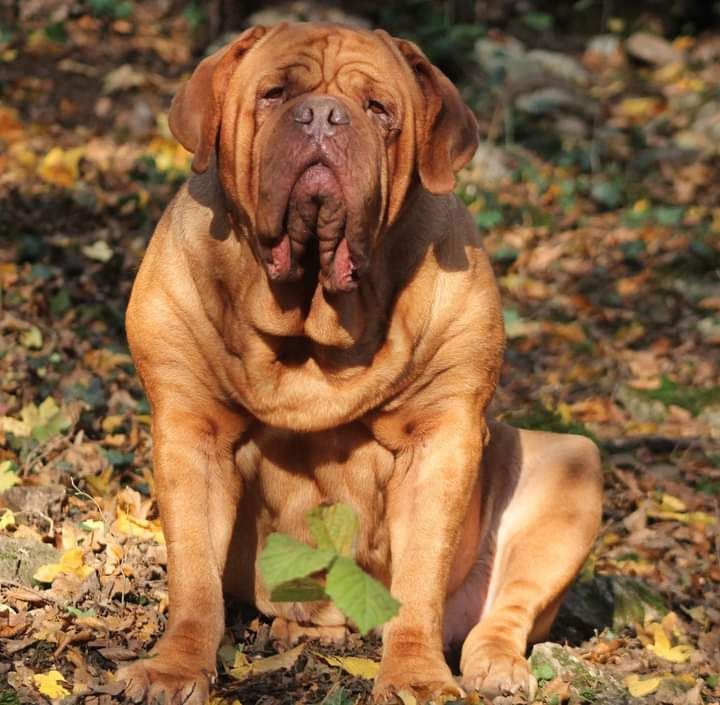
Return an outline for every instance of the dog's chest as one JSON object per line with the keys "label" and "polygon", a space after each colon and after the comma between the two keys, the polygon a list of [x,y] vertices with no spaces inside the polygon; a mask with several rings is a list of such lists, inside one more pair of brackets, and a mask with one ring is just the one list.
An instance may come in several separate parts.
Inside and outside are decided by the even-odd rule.
{"label": "dog's chest", "polygon": [[359,563],[381,580],[389,581],[390,545],[387,518],[388,497],[395,464],[394,456],[374,440],[362,424],[351,424],[330,431],[300,434],[264,427],[255,432],[250,440],[236,452],[236,465],[244,480],[244,492],[231,553],[231,562],[236,565],[235,578],[242,577],[244,586],[232,590],[257,603],[264,599],[261,581],[252,580],[257,557],[267,535],[272,532],[287,533],[300,540],[313,543],[305,516],[311,509],[323,503],[343,502],[351,505],[359,515],[360,523],[356,556]]}

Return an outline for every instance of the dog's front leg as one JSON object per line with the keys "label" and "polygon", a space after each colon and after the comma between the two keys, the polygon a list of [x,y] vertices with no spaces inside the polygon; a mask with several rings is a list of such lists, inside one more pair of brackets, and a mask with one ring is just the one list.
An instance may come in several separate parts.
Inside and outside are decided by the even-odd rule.
{"label": "dog's front leg", "polygon": [[421,702],[442,694],[459,695],[460,691],[443,656],[442,643],[443,614],[450,568],[479,470],[485,427],[476,410],[459,409],[421,425],[413,435],[413,441],[398,458],[399,472],[404,461],[408,468],[389,496],[389,514],[392,562],[391,592],[401,603],[399,614],[386,625],[383,636],[384,644],[383,657],[374,692],[376,701],[385,702],[402,689],[413,691]]}
{"label": "dog's front leg", "polygon": [[161,519],[168,550],[169,622],[165,633],[148,658],[136,662],[118,672],[118,679],[127,681],[126,695],[136,703],[143,700],[190,705],[203,705],[207,702],[209,686],[215,674],[216,653],[224,628],[222,580],[229,544],[242,487],[239,474],[235,472],[232,452],[234,442],[243,431],[243,421],[219,406],[191,412],[191,408],[173,402],[172,406],[155,405],[153,419],[154,475]]}

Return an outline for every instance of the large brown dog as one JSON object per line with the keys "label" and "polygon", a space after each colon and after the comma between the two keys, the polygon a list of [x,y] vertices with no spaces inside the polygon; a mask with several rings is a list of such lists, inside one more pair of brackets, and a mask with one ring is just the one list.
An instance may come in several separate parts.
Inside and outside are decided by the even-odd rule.
{"label": "large brown dog", "polygon": [[313,625],[317,634],[344,630],[344,616],[328,604],[272,604],[257,571],[258,554],[268,533],[279,530],[308,541],[305,512],[324,501],[351,503],[362,519],[357,561],[390,588],[402,609],[384,628],[384,654],[374,693],[379,702],[408,687],[422,699],[460,690],[442,654],[445,646],[462,644],[461,688],[495,693],[533,687],[524,655],[527,642],[546,633],[562,595],[588,552],[599,525],[601,499],[599,462],[595,446],[584,438],[516,430],[484,419],[501,367],[504,339],[497,287],[472,219],[452,192],[455,172],[470,160],[476,146],[477,123],[456,90],[413,44],[385,34],[331,25],[296,24],[246,30],[233,44],[203,61],[172,103],[169,125],[181,143],[194,153],[193,175],[163,215],[137,277],[126,319],[132,353],[152,404],[156,489],[168,548],[170,622],[152,657],[122,671],[130,698],[205,703],[224,626],[223,589],[234,592],[277,620],[274,633],[292,636]]}

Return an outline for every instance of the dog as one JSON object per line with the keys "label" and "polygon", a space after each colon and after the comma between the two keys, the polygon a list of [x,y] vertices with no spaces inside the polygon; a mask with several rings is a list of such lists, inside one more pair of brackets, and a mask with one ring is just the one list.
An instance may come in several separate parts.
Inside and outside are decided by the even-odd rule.
{"label": "dog", "polygon": [[[191,152],[193,174],[162,215],[134,283],[126,318],[130,349],[151,404],[155,486],[168,552],[169,622],[151,657],[121,670],[128,698],[200,705],[208,699],[224,624],[223,594],[233,593],[275,619],[274,635],[336,635],[346,630],[346,618],[330,603],[273,603],[258,571],[258,556],[269,533],[279,530],[309,542],[306,511],[324,502],[349,502],[361,518],[356,561],[389,588],[402,607],[383,628],[383,654],[372,697],[385,703],[406,689],[422,701],[474,691],[492,695],[534,689],[525,654],[527,643],[546,635],[564,593],[590,551],[601,518],[601,471],[597,448],[587,438],[514,429],[485,417],[503,365],[504,336],[498,288],[473,220],[453,191],[456,172],[469,162],[477,146],[478,123],[456,89],[413,43],[385,33],[331,24],[298,24],[248,28],[232,44],[203,60],[172,101],[168,124],[179,142]],[[460,679],[454,679],[443,652],[461,644]]]}

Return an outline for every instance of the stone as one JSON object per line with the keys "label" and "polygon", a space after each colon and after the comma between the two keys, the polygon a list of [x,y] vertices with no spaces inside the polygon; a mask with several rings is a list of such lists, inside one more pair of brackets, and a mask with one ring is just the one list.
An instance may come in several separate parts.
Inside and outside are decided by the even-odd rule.
{"label": "stone", "polygon": [[542,71],[556,76],[572,83],[576,83],[582,85],[587,85],[589,77],[588,73],[578,61],[567,55],[550,51],[536,49],[527,53],[526,59],[537,67]]}
{"label": "stone", "polygon": [[644,582],[625,576],[594,576],[588,579],[577,579],[564,598],[551,632],[551,638],[577,645],[608,628],[612,628],[616,633],[637,622],[642,623],[647,619],[659,619],[669,611],[662,596]]}
{"label": "stone", "polygon": [[60,559],[60,553],[50,545],[40,542],[3,536],[0,536],[0,580],[15,581],[27,586],[32,585],[32,577],[40,566],[53,563],[57,563]]}
{"label": "stone", "polygon": [[626,51],[635,58],[658,66],[663,66],[675,62],[682,61],[683,57],[682,53],[675,49],[670,42],[659,36],[645,32],[636,32],[627,39],[625,45]]}
{"label": "stone", "polygon": [[33,513],[45,515],[50,513],[51,508],[61,503],[65,497],[66,491],[64,486],[57,484],[47,485],[17,485],[3,492],[3,498],[12,511]]}
{"label": "stone", "polygon": [[569,650],[558,644],[547,642],[534,645],[530,658],[531,671],[539,681],[540,688],[536,701],[547,702],[543,696],[543,688],[546,683],[558,678],[569,684],[570,694],[570,702],[591,702],[595,705],[621,705],[630,701],[629,695],[623,686],[608,672],[595,665],[590,664],[577,657]]}

